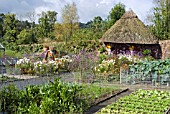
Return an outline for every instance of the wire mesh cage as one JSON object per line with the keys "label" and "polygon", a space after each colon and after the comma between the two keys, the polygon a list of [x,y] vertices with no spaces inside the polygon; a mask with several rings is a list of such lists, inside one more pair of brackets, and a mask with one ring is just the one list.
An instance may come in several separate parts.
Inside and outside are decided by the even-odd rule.
{"label": "wire mesh cage", "polygon": [[120,72],[120,83],[123,84],[150,84],[154,86],[161,85],[165,85],[169,86],[170,82],[170,73],[160,74],[157,72],[151,72],[146,75],[142,72],[135,72],[131,71],[128,69],[121,69]]}

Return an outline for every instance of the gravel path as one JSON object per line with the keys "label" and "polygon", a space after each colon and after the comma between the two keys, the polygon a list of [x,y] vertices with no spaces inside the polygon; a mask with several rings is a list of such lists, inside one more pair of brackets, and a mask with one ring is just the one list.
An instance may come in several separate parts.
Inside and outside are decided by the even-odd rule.
{"label": "gravel path", "polygon": [[14,77],[19,79],[21,80],[18,80],[10,82],[5,82],[5,81],[0,83],[0,88],[1,88],[10,84],[15,84],[18,88],[23,89],[28,85],[37,85],[46,84],[50,81],[54,81],[55,78],[62,78],[60,79],[66,82],[72,82],[74,81],[74,77],[73,74],[69,73],[63,73],[58,75],[52,76],[47,76],[41,77],[33,76],[23,75],[19,75],[13,76],[15,75],[11,75],[8,77]]}

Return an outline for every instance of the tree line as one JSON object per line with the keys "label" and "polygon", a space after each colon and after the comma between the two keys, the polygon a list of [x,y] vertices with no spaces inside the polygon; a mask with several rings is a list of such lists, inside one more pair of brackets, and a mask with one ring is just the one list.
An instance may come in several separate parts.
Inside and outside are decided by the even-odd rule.
{"label": "tree line", "polygon": [[[121,18],[121,17],[125,12],[125,5],[121,3],[116,4],[111,10],[108,15],[107,19],[102,19],[101,15],[95,17],[91,20],[86,23],[83,23],[79,22],[79,16],[78,16],[76,4],[74,2],[70,4],[68,2],[62,10],[62,22],[59,23],[57,20],[57,14],[59,14],[55,11],[51,11],[43,12],[41,13],[39,18],[38,19],[38,23],[35,23],[35,12],[31,12],[27,13],[27,18],[30,20],[23,21],[19,20],[16,18],[16,14],[8,13],[7,14],[1,13],[0,16],[0,42],[7,48],[15,51],[15,47],[18,45],[38,43],[42,43],[46,40],[49,40],[59,42],[64,42],[66,43],[70,41],[70,40],[74,41],[81,40],[96,40],[101,38],[104,32],[112,26],[115,22]],[[170,0],[154,0],[155,4],[155,7],[154,7],[150,17],[151,21],[153,24],[149,26],[154,35],[155,35],[161,40],[165,40],[170,39]]]}

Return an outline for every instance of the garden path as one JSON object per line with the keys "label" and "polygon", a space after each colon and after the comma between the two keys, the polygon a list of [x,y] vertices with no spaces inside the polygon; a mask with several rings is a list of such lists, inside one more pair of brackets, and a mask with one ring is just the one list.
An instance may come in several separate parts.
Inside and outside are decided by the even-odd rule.
{"label": "garden path", "polygon": [[0,82],[0,88],[1,88],[10,84],[15,84],[18,88],[23,89],[28,85],[37,85],[46,84],[50,82],[48,81],[52,81],[56,78],[61,78],[61,80],[63,80],[67,82],[73,82],[74,80],[74,75],[71,73],[64,73],[60,74],[52,76],[46,76],[40,77],[36,76],[22,75],[9,75],[9,77],[14,77],[20,79],[18,80],[8,82],[6,81]]}
{"label": "garden path", "polygon": [[113,103],[114,102],[115,102],[122,97],[128,95],[133,92],[132,90],[129,90],[125,91],[112,97],[109,99],[94,106],[89,109],[86,113],[87,114],[93,114],[100,110],[101,109]]}

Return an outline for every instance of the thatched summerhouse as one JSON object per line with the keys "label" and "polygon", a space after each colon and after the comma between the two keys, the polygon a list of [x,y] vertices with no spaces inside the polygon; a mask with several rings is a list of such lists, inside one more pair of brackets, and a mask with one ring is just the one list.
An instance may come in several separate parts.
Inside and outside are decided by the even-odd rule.
{"label": "thatched summerhouse", "polygon": [[160,58],[161,56],[161,50],[158,39],[154,36],[144,24],[141,20],[139,20],[136,14],[131,10],[127,12],[108,30],[106,32],[102,37],[100,40],[100,42],[102,42],[106,45],[111,45],[111,49],[114,55],[115,54],[124,53],[128,53],[128,51],[133,50],[135,54],[143,55],[144,50],[148,50],[147,49],[151,51],[150,54],[151,55],[156,58]]}

